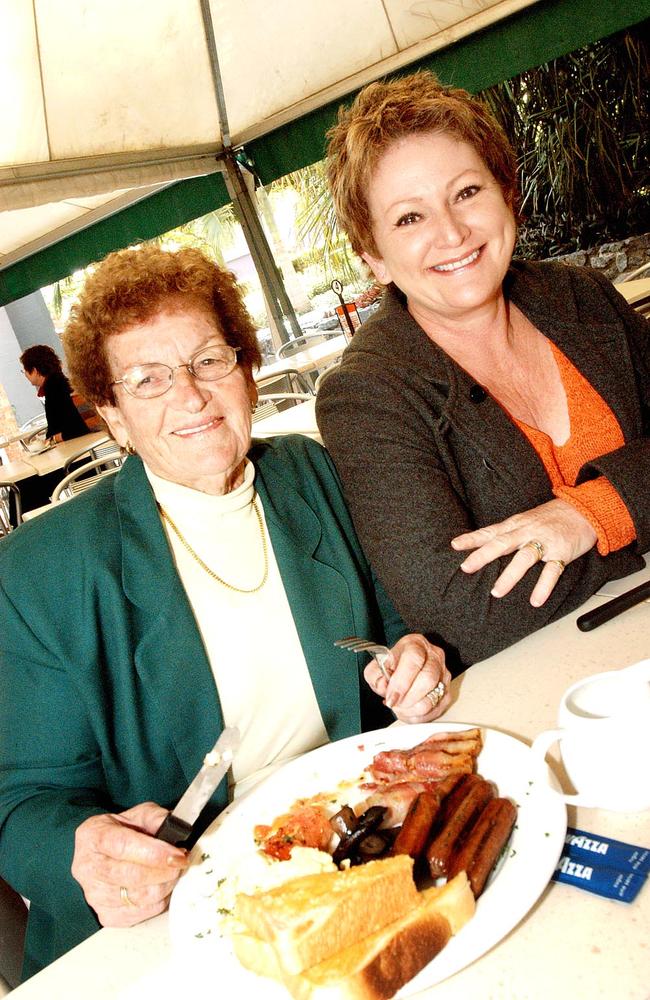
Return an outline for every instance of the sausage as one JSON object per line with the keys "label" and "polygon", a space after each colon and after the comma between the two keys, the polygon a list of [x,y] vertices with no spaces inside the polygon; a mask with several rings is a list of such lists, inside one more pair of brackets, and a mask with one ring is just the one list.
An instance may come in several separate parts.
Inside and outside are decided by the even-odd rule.
{"label": "sausage", "polygon": [[484,889],[487,879],[509,838],[517,816],[516,808],[510,800],[503,798],[496,798],[488,802],[469,834],[465,842],[450,863],[449,877],[463,869],[466,871],[474,897],[478,898]]}
{"label": "sausage", "polygon": [[437,794],[424,791],[413,800],[391,850],[391,855],[404,854],[416,859],[424,852],[435,819],[440,808],[440,799]]}
{"label": "sausage", "polygon": [[447,868],[453,852],[456,848],[464,831],[495,794],[493,786],[479,775],[467,775],[456,787],[446,801],[442,824],[427,849],[426,856],[431,875],[434,879],[447,874]]}
{"label": "sausage", "polygon": [[451,774],[438,781],[435,786],[435,794],[441,803],[447,798],[454,789],[466,776],[460,772]]}
{"label": "sausage", "polygon": [[491,833],[497,813],[503,800],[496,798],[490,801],[475,819],[474,823],[467,831],[462,843],[454,850],[448,866],[448,879],[452,878],[461,871],[469,872],[471,865],[483,843]]}

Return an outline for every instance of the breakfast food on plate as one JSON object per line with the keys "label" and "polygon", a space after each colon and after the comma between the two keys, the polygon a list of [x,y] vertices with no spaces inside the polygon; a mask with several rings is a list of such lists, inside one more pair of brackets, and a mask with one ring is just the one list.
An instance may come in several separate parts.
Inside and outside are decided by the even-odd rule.
{"label": "breakfast food on plate", "polygon": [[509,838],[517,816],[516,808],[510,800],[502,798],[493,798],[484,808],[452,855],[447,871],[447,877],[451,878],[460,871],[466,871],[475,899],[481,894],[489,875]]}
{"label": "breakfast food on plate", "polygon": [[387,919],[396,918],[418,904],[418,893],[412,877],[412,860],[403,857],[374,862],[349,870],[331,872],[295,879],[266,893],[252,895],[240,894],[236,900],[235,915],[256,937],[273,944],[283,969],[290,973],[298,973],[340,950],[364,934],[369,934],[383,926]]}
{"label": "breakfast food on plate", "polygon": [[474,772],[477,758],[483,745],[480,729],[474,728],[450,733],[436,733],[411,749],[382,751],[373,758],[367,770],[373,781],[364,783],[362,787],[370,792],[364,803],[365,807],[382,804],[389,811],[384,824],[394,826],[402,823],[416,796],[424,791],[433,793],[441,800],[448,795],[461,777]]}
{"label": "breakfast food on plate", "polygon": [[[516,819],[516,808],[508,799],[500,798],[494,785],[475,771],[483,743],[481,730],[473,728],[451,732],[436,732],[413,748],[378,752],[357,779],[342,781],[338,789],[301,799],[269,825],[255,826],[255,839],[265,863],[288,873],[267,891],[238,891],[234,903],[233,946],[240,963],[251,971],[280,980],[296,1000],[379,1000],[390,997],[430,961],[474,913],[474,906],[507,843]],[[332,868],[296,878],[291,862],[297,852],[331,858]]]}
{"label": "breakfast food on plate", "polygon": [[436,828],[434,835],[426,849],[426,857],[432,877],[436,878],[447,875],[447,869],[452,853],[457,847],[464,833],[487,804],[495,795],[494,787],[478,775],[473,774],[464,776],[443,804],[443,814]]}
{"label": "breakfast food on plate", "polygon": [[262,846],[264,853],[279,860],[289,859],[294,846],[310,847],[319,850],[326,850],[332,835],[328,812],[322,802],[300,802],[295,805],[291,811],[276,818],[271,826],[259,825],[255,828],[254,835],[257,842]]}
{"label": "breakfast food on plate", "polygon": [[236,914],[247,930],[233,936],[234,950],[242,964],[252,970],[281,980],[295,1000],[386,1000],[426,965],[474,913],[474,900],[464,872],[443,886],[418,893],[412,878],[412,860],[403,855],[339,872],[293,880],[270,893],[237,898]]}
{"label": "breakfast food on plate", "polygon": [[385,751],[376,755],[368,769],[375,778],[381,781],[386,780],[386,776],[405,776],[439,780],[450,774],[471,773],[483,744],[480,730],[476,728],[449,733],[435,733],[411,749]]}
{"label": "breakfast food on plate", "polygon": [[[451,732],[436,732],[413,748],[384,750],[375,755],[356,784],[356,793],[365,796],[334,811],[339,803],[337,793],[324,792],[310,798],[298,800],[288,812],[277,817],[272,824],[255,827],[255,838],[262,853],[279,860],[289,859],[296,845],[329,852],[338,867],[361,864],[387,856],[407,855],[416,861],[416,876],[421,883],[424,870],[434,880],[446,877],[452,859],[464,848],[461,858],[473,858],[472,887],[478,897],[511,832],[516,812],[511,803],[500,805],[483,816],[485,808],[497,795],[496,787],[476,773],[477,759],[483,747],[482,733],[477,727]],[[343,786],[354,792],[354,782],[343,782]],[[454,872],[461,870],[457,863]]]}

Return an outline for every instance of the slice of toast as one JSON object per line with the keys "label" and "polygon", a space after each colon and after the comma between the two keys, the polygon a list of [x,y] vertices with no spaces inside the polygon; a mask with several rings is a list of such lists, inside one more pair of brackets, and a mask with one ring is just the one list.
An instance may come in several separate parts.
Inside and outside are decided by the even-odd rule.
{"label": "slice of toast", "polygon": [[295,1000],[387,1000],[434,958],[450,939],[474,914],[475,902],[465,873],[461,872],[451,882],[440,888],[432,888],[420,893],[418,905],[398,919],[372,934],[354,942],[332,956],[297,975],[284,974],[272,945],[248,934],[232,935],[237,956],[245,967],[260,974],[269,975],[282,981]]}
{"label": "slice of toast", "polygon": [[272,945],[283,972],[291,975],[315,965],[340,951],[350,943],[368,935],[400,917],[418,905],[419,896],[412,877],[413,860],[405,856],[376,860],[344,871],[329,872],[300,877],[267,892],[253,895],[240,894],[236,899],[235,916],[253,936]]}

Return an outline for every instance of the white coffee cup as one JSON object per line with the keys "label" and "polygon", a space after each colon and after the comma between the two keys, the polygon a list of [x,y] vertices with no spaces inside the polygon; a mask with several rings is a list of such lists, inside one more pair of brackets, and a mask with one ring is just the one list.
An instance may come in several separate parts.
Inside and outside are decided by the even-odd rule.
{"label": "white coffee cup", "polygon": [[549,748],[556,740],[560,742],[562,758],[567,774],[577,791],[575,795],[562,795],[567,803],[619,811],[637,811],[650,808],[650,658],[623,669],[590,676],[571,686],[562,697],[558,713],[558,728],[541,733],[534,741],[532,750],[542,763]]}

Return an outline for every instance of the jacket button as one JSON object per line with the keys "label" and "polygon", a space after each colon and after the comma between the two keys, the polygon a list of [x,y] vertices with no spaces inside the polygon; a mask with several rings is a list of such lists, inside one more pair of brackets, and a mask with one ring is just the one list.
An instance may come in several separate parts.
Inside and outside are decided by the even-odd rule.
{"label": "jacket button", "polygon": [[469,393],[469,397],[472,402],[478,404],[482,402],[487,398],[487,394],[483,387],[477,384],[471,386]]}

